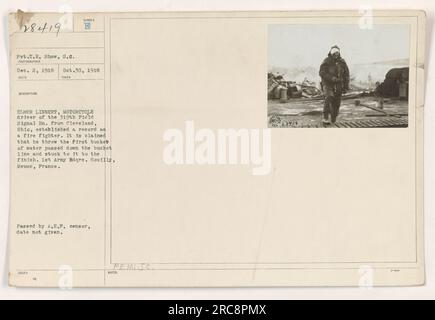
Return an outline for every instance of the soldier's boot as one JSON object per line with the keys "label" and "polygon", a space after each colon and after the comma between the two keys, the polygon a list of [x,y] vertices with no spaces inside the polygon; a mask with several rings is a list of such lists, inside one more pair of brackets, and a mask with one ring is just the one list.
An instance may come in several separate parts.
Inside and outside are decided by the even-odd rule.
{"label": "soldier's boot", "polygon": [[324,105],[323,114],[323,121],[322,119],[323,124],[330,124],[331,111],[331,107],[332,105],[330,97],[326,97]]}

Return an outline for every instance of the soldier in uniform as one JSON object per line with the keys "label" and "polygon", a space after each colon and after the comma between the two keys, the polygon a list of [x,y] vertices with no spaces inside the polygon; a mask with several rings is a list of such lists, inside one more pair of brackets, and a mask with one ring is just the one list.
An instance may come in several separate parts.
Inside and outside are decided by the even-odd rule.
{"label": "soldier in uniform", "polygon": [[340,50],[338,46],[333,46],[330,50],[327,57],[320,66],[319,74],[321,78],[321,84],[325,99],[323,113],[323,123],[326,124],[335,123],[338,115],[341,102],[341,98],[342,94],[349,90],[349,70],[345,61],[340,54]]}

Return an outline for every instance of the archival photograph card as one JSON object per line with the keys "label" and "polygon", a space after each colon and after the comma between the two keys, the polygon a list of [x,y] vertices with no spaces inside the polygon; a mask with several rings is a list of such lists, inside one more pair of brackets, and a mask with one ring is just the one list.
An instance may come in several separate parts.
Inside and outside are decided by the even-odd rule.
{"label": "archival photograph card", "polygon": [[423,225],[423,133],[425,38],[425,14],[421,11],[202,12],[42,13],[17,11],[9,15],[10,55],[10,170],[9,285],[22,287],[264,287],[287,286],[399,286],[424,284]]}

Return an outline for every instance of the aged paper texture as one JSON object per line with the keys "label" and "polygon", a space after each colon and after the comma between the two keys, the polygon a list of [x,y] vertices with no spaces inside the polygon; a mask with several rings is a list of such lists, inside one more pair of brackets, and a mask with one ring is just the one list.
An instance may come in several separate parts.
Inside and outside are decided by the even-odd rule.
{"label": "aged paper texture", "polygon": [[308,12],[51,13],[11,13],[9,18],[11,103],[11,198],[9,258],[10,262],[9,285],[17,286],[53,287],[284,286],[371,286],[420,285],[424,283],[423,229],[423,137],[425,14],[420,11],[378,11],[362,15],[354,11]]}

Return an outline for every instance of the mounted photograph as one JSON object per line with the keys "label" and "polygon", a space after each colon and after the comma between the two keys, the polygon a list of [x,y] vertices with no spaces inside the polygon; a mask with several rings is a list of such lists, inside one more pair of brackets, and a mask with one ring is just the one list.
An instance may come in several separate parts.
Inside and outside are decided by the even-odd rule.
{"label": "mounted photograph", "polygon": [[268,26],[268,128],[375,128],[408,127],[408,119],[410,30],[408,25],[377,24],[363,29],[357,24],[340,25],[332,24],[325,25],[277,24]]}

